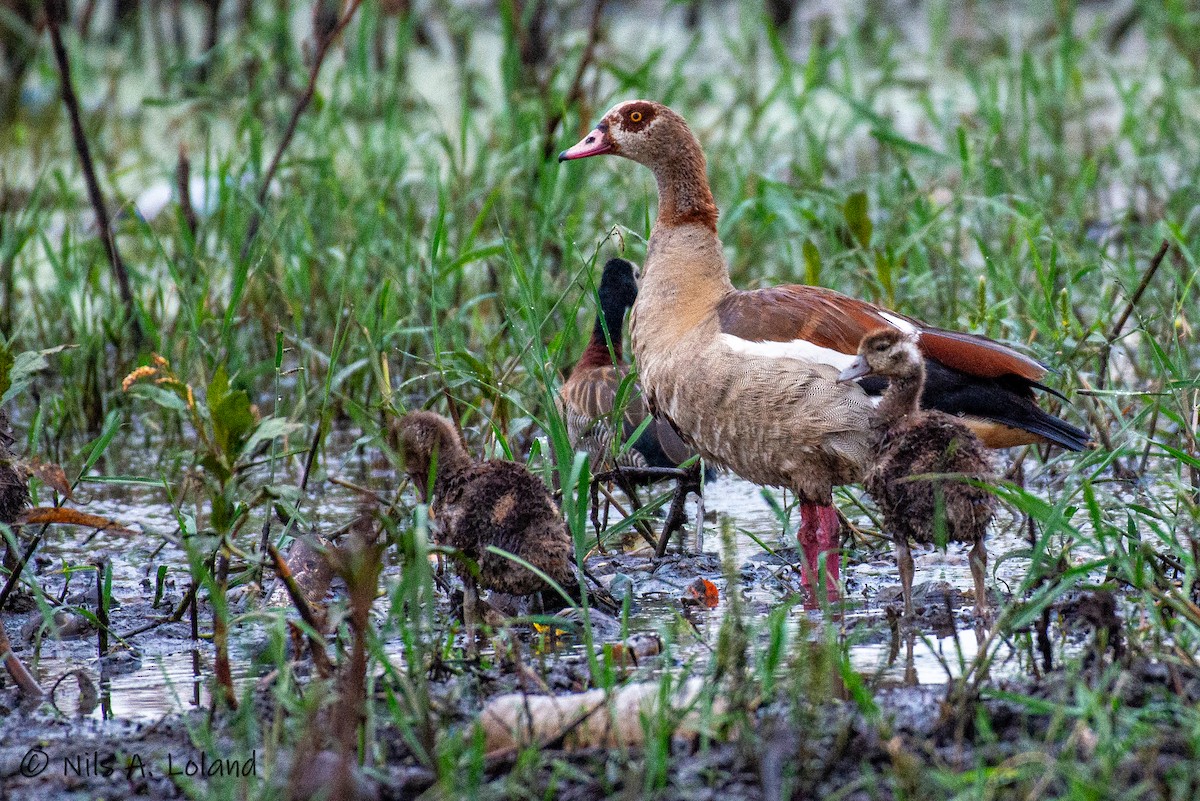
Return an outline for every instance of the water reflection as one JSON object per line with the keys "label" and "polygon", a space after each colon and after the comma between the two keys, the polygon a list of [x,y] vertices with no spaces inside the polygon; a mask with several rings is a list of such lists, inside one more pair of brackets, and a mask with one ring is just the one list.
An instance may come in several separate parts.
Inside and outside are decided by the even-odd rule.
{"label": "water reflection", "polygon": [[[187,649],[179,652],[144,658],[134,669],[126,671],[98,670],[94,662],[83,664],[66,657],[43,657],[36,665],[37,678],[49,692],[53,688],[53,704],[65,716],[101,720],[155,720],[168,713],[181,712],[208,706],[211,701],[210,684],[212,680],[212,667],[206,667],[204,655],[199,649]],[[240,689],[253,678],[249,661],[233,660],[234,685]]]}

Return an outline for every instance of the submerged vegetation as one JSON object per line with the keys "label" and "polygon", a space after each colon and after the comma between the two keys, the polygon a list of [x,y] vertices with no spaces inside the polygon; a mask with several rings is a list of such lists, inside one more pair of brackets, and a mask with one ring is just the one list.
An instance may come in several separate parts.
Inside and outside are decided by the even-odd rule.
{"label": "submerged vegetation", "polygon": [[[9,416],[16,438],[0,458],[30,475],[32,513],[1,521],[0,648],[30,665],[54,704],[20,703],[29,685],[0,685],[0,782],[12,798],[69,797],[65,769],[30,777],[21,760],[37,744],[59,761],[95,749],[121,754],[115,775],[86,774],[94,792],[205,797],[491,797],[970,798],[1194,798],[1200,790],[1200,349],[1196,338],[1200,128],[1197,8],[1189,0],[1026,3],[769,3],[777,28],[758,3],[424,3],[319,1],[290,11],[289,3],[44,3],[0,2],[0,421]],[[890,631],[874,586],[856,577],[847,608],[805,612],[791,593],[746,586],[764,575],[737,561],[734,536],[765,540],[786,561],[795,540],[785,503],[772,531],[740,531],[736,516],[706,526],[724,558],[668,556],[673,566],[722,598],[714,612],[660,605],[651,647],[630,632],[639,598],[624,575],[652,569],[646,552],[593,559],[635,528],[617,514],[596,541],[587,460],[572,452],[554,394],[591,335],[600,266],[617,254],[641,264],[655,209],[649,174],[617,163],[580,170],[554,160],[617,99],[658,99],[685,114],[703,144],[735,286],[798,282],[827,286],[951,329],[974,331],[1023,348],[1056,370],[1047,383],[1071,398],[1045,407],[1091,432],[1100,447],[1077,455],[1036,446],[1004,453],[991,551],[994,624],[965,652],[951,612],[945,682],[901,688],[851,664],[850,645]],[[433,561],[457,556],[431,542],[429,513],[403,477],[398,419],[424,406],[454,418],[475,456],[520,460],[558,491],[580,569],[591,565],[625,607],[606,631],[586,592],[568,616],[487,617],[481,656],[469,659],[452,580]],[[122,662],[174,649],[198,652],[212,713],[177,714],[150,733],[84,726],[58,707],[60,684],[79,681],[79,713],[89,714],[87,681],[119,674]],[[479,708],[501,692],[588,692],[538,744],[505,740]],[[850,564],[869,562],[884,545],[874,507],[849,486],[834,498],[854,530],[844,544]],[[203,753],[228,770],[146,777],[124,771],[141,741],[160,763]],[[60,670],[38,666],[75,623],[101,641]],[[670,492],[660,489],[638,518],[652,527]],[[77,101],[77,128],[62,83],[66,64]],[[1021,671],[993,669],[1013,653]]]}

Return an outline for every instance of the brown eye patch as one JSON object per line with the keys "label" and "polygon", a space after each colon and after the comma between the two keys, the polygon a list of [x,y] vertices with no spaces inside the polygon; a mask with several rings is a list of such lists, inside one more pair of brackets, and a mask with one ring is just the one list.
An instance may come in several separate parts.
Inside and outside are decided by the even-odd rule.
{"label": "brown eye patch", "polygon": [[632,132],[642,131],[654,118],[654,111],[652,107],[647,104],[636,104],[624,110],[622,124],[623,129]]}

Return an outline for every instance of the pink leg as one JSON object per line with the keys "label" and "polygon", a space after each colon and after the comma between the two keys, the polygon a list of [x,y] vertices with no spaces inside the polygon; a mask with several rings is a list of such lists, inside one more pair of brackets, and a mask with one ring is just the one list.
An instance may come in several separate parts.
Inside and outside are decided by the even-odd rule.
{"label": "pink leg", "polygon": [[840,522],[835,508],[828,504],[801,503],[801,525],[797,536],[803,553],[802,570],[802,583],[809,590],[811,598],[815,598],[816,589],[819,585],[817,572],[821,554],[825,553],[826,591],[828,600],[832,602],[839,599],[840,554],[839,549]]}

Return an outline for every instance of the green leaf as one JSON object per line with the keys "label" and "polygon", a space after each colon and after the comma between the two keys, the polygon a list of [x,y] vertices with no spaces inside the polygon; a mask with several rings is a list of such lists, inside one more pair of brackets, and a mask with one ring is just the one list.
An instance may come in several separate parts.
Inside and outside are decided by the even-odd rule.
{"label": "green leaf", "polygon": [[877,278],[885,294],[887,305],[890,307],[895,305],[895,294],[893,261],[890,255],[877,250],[875,254],[875,266]]}
{"label": "green leaf", "polygon": [[259,423],[242,449],[242,453],[251,454],[260,443],[270,441],[287,435],[301,428],[299,424],[289,421],[285,418],[275,417],[267,417]]}
{"label": "green leaf", "polygon": [[210,410],[214,410],[224,401],[225,397],[228,393],[229,387],[228,376],[224,364],[217,367],[215,374],[208,385],[206,396],[206,404]]}
{"label": "green leaf", "polygon": [[235,390],[223,398],[219,406],[212,408],[214,438],[228,463],[232,463],[241,452],[243,444],[255,426],[255,419],[247,393],[242,390]]}
{"label": "green leaf", "polygon": [[183,413],[187,413],[187,402],[175,392],[160,386],[149,384],[139,383],[131,386],[127,393],[131,396],[146,400],[166,409]]}
{"label": "green leaf", "polygon": [[207,393],[207,402],[213,425],[214,440],[221,452],[222,459],[226,466],[230,465],[242,451],[242,447],[256,423],[249,398],[244,390],[231,390],[224,365],[218,367],[209,385]]}
{"label": "green leaf", "polygon": [[106,451],[120,427],[122,414],[114,409],[108,413],[102,426],[100,435],[86,446],[81,453],[86,453],[85,460],[80,472],[72,486],[76,485],[90,470],[96,464]]}
{"label": "green leaf", "polygon": [[6,403],[18,395],[31,384],[35,375],[49,366],[47,356],[53,355],[74,346],[61,345],[43,350],[22,352],[14,357],[7,348],[0,352],[0,387],[3,391],[0,395],[0,404]]}
{"label": "green leaf", "polygon": [[232,474],[229,468],[222,459],[211,453],[204,455],[200,462],[201,466],[212,476],[216,478],[219,483],[223,484],[228,481]]}
{"label": "green leaf", "polygon": [[820,253],[816,246],[810,239],[806,239],[803,244],[802,249],[805,266],[805,283],[811,286],[818,286],[820,283],[821,266],[821,258]]}
{"label": "green leaf", "polygon": [[15,361],[14,357],[10,349],[6,345],[0,348],[0,397],[5,396],[11,384],[11,371]]}
{"label": "green leaf", "polygon": [[847,225],[859,246],[865,248],[869,247],[872,231],[872,225],[868,212],[868,200],[865,192],[855,192],[848,197],[843,209],[844,217]]}

